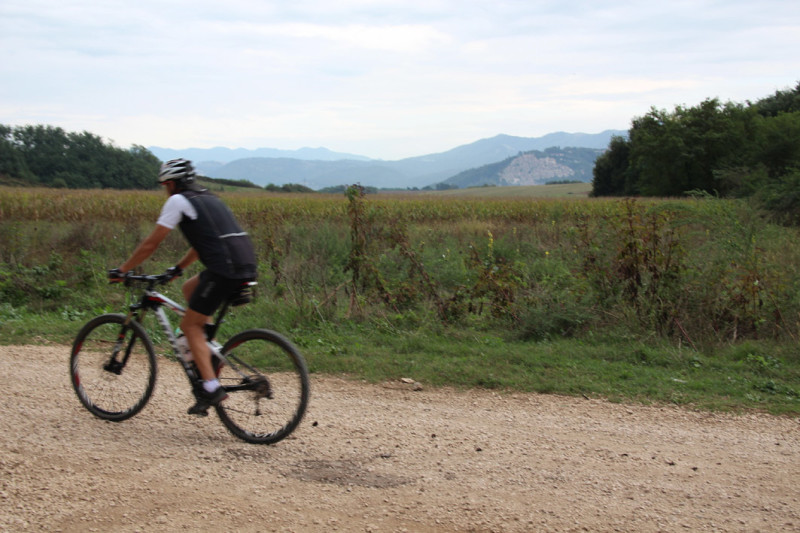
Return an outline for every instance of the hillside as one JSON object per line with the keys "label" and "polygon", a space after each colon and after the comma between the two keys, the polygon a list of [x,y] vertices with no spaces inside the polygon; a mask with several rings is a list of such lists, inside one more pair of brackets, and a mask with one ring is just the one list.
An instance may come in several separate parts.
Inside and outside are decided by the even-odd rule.
{"label": "hillside", "polygon": [[261,186],[272,184],[280,185],[290,183],[298,183],[316,190],[331,186],[356,183],[382,188],[399,187],[398,183],[404,182],[408,177],[390,167],[371,162],[350,160],[330,161],[321,161],[284,158],[248,158],[234,161],[216,168],[210,168],[207,164],[201,163],[197,164],[199,172],[210,177],[235,180],[247,180]]}
{"label": "hillside", "polygon": [[[328,160],[314,159],[311,152],[295,152],[293,157],[247,157],[227,162],[212,161],[219,149],[182,151],[176,150],[165,151],[154,147],[150,149],[158,158],[173,157],[182,154],[193,157],[200,172],[210,177],[237,180],[245,179],[262,186],[269,184],[299,183],[316,190],[328,187],[351,183],[380,188],[421,188],[443,182],[465,171],[514,158],[522,153],[543,149],[557,164],[568,168],[554,168],[551,173],[559,179],[590,180],[593,161],[609,143],[612,136],[625,133],[614,130],[608,130],[598,134],[568,133],[554,133],[536,138],[530,138],[501,135],[454,148],[445,152],[425,155],[394,161],[353,159]],[[539,163],[528,158],[517,163],[522,167],[518,170],[508,169],[507,184],[518,180],[518,184],[529,183],[521,177],[525,172],[525,165],[547,165],[551,162]],[[574,146],[588,151],[574,151]],[[590,157],[591,161],[587,171],[586,164]]]}
{"label": "hillside", "polygon": [[572,181],[587,182],[591,181],[594,161],[603,151],[599,149],[583,148],[550,148],[544,151],[531,151],[522,153],[499,162],[464,171],[443,181],[443,184],[462,188],[486,185],[512,186],[531,185],[540,185],[555,181]]}

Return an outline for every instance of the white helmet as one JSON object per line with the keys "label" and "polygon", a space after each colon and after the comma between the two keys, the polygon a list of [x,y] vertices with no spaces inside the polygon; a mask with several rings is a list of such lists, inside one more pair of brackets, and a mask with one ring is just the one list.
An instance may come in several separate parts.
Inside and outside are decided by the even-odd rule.
{"label": "white helmet", "polygon": [[174,179],[183,185],[188,185],[194,182],[196,174],[190,160],[182,159],[173,159],[162,164],[160,170],[158,178],[160,184]]}

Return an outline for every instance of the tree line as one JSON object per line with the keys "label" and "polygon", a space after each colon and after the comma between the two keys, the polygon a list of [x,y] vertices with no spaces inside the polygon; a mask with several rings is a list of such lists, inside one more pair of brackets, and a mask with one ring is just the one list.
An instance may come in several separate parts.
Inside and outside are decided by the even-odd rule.
{"label": "tree line", "polygon": [[778,90],[775,94],[752,103],[722,103],[717,99],[707,99],[693,107],[678,106],[670,112],[653,108],[644,116],[634,118],[627,137],[614,137],[605,153],[598,158],[593,171],[592,192],[593,196],[681,196],[696,193],[725,197],[756,197],[770,209],[793,222],[800,222],[800,82],[794,89]]}
{"label": "tree line", "polygon": [[52,187],[89,189],[93,188],[148,189],[154,188],[160,164],[159,159],[146,149],[136,145],[129,149],[121,149],[88,132],[66,132],[62,128],[42,125],[32,125],[12,127],[0,124],[0,183]]}

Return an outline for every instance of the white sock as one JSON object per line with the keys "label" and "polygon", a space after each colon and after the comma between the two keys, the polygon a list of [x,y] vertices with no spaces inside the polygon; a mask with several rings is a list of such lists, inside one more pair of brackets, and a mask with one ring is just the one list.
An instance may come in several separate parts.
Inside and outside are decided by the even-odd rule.
{"label": "white sock", "polygon": [[211,380],[203,380],[203,387],[206,392],[211,393],[215,391],[221,386],[219,380],[215,378]]}

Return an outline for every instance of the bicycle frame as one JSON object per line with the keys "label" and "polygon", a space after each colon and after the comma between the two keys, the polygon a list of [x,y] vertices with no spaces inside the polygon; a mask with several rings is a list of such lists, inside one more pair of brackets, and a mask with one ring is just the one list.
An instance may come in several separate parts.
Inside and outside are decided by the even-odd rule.
{"label": "bicycle frame", "polygon": [[182,318],[186,311],[184,307],[165,295],[150,289],[145,289],[140,302],[131,304],[128,319],[135,319],[141,324],[147,310],[152,310],[168,341],[178,359],[183,360],[174,330],[165,310],[165,306]]}
{"label": "bicycle frame", "polygon": [[[126,281],[126,285],[131,286],[134,282],[145,283],[144,287],[139,301],[131,303],[125,324],[127,326],[131,320],[135,320],[142,325],[147,310],[152,310],[176,357],[180,362],[191,382],[200,378],[199,374],[195,371],[195,366],[184,360],[182,352],[177,343],[177,339],[165,308],[183,318],[187,309],[167,296],[155,290],[154,285],[168,281],[162,276],[149,276]],[[223,322],[223,318],[231,304],[231,299],[224,301],[215,318],[214,322],[205,326],[207,341],[212,342],[219,327]],[[215,350],[214,354],[227,364],[230,363],[220,350]],[[257,282],[243,282],[245,286],[252,287]],[[244,377],[243,373],[237,369],[235,364],[230,366]]]}

